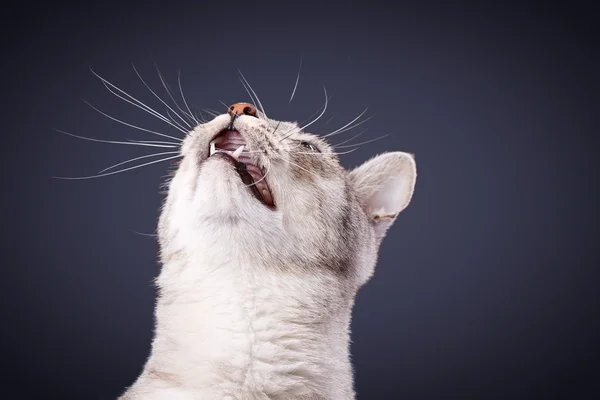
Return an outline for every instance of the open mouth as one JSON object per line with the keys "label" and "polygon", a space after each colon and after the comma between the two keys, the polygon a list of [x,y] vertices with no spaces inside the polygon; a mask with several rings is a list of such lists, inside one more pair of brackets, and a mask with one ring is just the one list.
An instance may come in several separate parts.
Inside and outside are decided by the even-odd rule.
{"label": "open mouth", "polygon": [[243,182],[259,201],[270,207],[275,207],[271,192],[267,183],[263,172],[259,166],[254,163],[247,148],[245,139],[237,130],[225,130],[220,133],[210,142],[209,157],[220,156],[226,157],[232,161]]}

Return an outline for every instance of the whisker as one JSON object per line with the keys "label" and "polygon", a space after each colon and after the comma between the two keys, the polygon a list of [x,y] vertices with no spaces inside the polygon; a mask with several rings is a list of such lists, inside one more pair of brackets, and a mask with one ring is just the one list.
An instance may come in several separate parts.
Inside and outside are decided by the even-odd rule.
{"label": "whisker", "polygon": [[216,117],[220,115],[219,113],[211,109],[203,109],[203,111],[204,111],[210,115],[213,115],[211,116]]}
{"label": "whisker", "polygon": [[335,147],[349,142],[355,139],[360,136],[364,133],[368,131],[368,128],[362,131],[349,139],[333,145],[333,147]]}
{"label": "whisker", "polygon": [[333,146],[336,148],[346,148],[356,146],[358,146],[376,141],[384,138],[390,135],[392,133],[388,133],[388,134],[366,141],[354,144],[341,146]]}
{"label": "whisker", "polygon": [[337,132],[335,133],[337,134],[345,132],[353,129],[365,123],[371,119],[375,117],[375,114],[371,116],[362,121],[355,124]]}
{"label": "whisker", "polygon": [[201,122],[206,123],[208,120],[202,112],[203,110],[199,105],[191,103],[190,106],[195,109],[194,113],[196,116],[197,118],[197,113],[199,113],[201,118],[198,118]]}
{"label": "whisker", "polygon": [[[171,113],[169,110],[166,110],[167,115],[170,117],[172,121],[178,125],[182,125],[177,122],[176,122]],[[186,133],[193,129],[193,127],[191,127],[187,130],[186,131]],[[182,126],[183,129],[186,129],[186,128]]]}
{"label": "whisker", "polygon": [[350,153],[359,149],[357,148],[351,150],[342,152],[321,153],[307,152],[296,152],[293,154],[300,154],[309,155],[320,156],[318,155],[325,156],[338,155]]}
{"label": "whisker", "polygon": [[300,59],[300,63],[296,80],[291,96],[289,100],[289,103],[291,103],[294,97],[299,81],[302,64],[302,56]]}
{"label": "whisker", "polygon": [[170,151],[168,152],[164,152],[145,155],[138,157],[133,158],[125,161],[120,162],[104,169],[98,172],[100,174],[107,171],[115,168],[122,165],[131,163],[132,162],[143,159],[151,157],[154,157],[164,155],[173,154],[177,154],[180,152],[176,151]]}
{"label": "whisker", "polygon": [[248,86],[250,90],[254,95],[256,98],[258,104],[257,104],[260,108],[265,117],[268,118],[264,108],[259,98],[256,93],[251,86],[242,73],[240,69],[238,69],[239,74]]}
{"label": "whisker", "polygon": [[368,107],[354,119],[347,124],[340,128],[322,137],[325,138],[343,132],[345,128],[346,128],[353,123],[362,117],[362,115],[364,115],[368,109]]}
{"label": "whisker", "polygon": [[[142,77],[132,62],[132,66],[136,74],[149,91],[181,120],[181,121],[188,126],[186,127],[190,129],[192,128],[186,120],[185,120],[174,110],[159,96],[155,93]],[[185,127],[180,125],[180,124],[173,120],[174,123],[181,126],[182,129],[186,129]]]}
{"label": "whisker", "polygon": [[246,83],[240,78],[242,77],[238,77],[239,80],[242,84],[245,90],[250,98],[250,103],[253,104],[257,104],[257,103],[253,96],[246,85]]}
{"label": "whisker", "polygon": [[153,164],[181,157],[181,155],[177,155],[175,156],[169,157],[158,160],[156,160],[139,165],[123,169],[116,171],[108,172],[103,174],[99,174],[90,176],[80,177],[53,177],[57,179],[70,180],[81,180],[97,178],[116,174],[136,169]]}
{"label": "whisker", "polygon": [[[194,123],[193,117],[192,117],[185,112],[179,105],[175,99],[172,94],[172,90],[163,77],[156,62],[155,61],[155,66],[160,80],[167,93],[175,105],[182,114],[187,117]],[[185,121],[183,121],[187,124],[189,123]]]}
{"label": "whisker", "polygon": [[139,103],[139,105],[120,95],[116,93],[103,82],[103,84],[108,91],[112,94],[124,101],[137,107],[153,116],[162,121],[170,125],[183,133],[187,133],[187,131],[179,126],[174,124],[170,119],[164,116],[133,97],[131,98]]}
{"label": "whisker", "polygon": [[325,120],[325,124],[328,124],[334,117],[336,113],[334,113],[336,112],[332,113],[331,117],[326,121]]}
{"label": "whisker", "polygon": [[[320,112],[325,105],[324,103],[316,112],[315,112],[309,117],[303,121],[299,124],[301,126],[305,124],[306,122],[310,120]],[[328,97],[330,102],[336,93],[336,90],[338,89],[334,89],[332,93],[332,94]]]}
{"label": "whisker", "polygon": [[[325,113],[327,109],[329,101],[327,94],[327,92],[325,86],[323,86],[325,98],[325,102],[323,110],[317,118],[311,122],[301,127],[300,130],[303,130],[309,126],[317,122]],[[333,97],[334,92],[331,97]]]}
{"label": "whisker", "polygon": [[180,91],[181,96],[184,103],[188,111],[190,116],[194,119],[197,124],[200,124],[200,122],[193,114],[188,104],[184,95],[181,83],[181,72],[182,71],[178,70],[178,84]]}
{"label": "whisker", "polygon": [[325,104],[324,104],[322,112],[320,114],[316,119],[309,123],[299,128],[294,128],[290,130],[292,132],[288,135],[286,135],[289,131],[284,134],[285,136],[281,139],[278,141],[280,142],[293,134],[295,130],[301,131],[307,127],[318,121],[323,115],[326,112],[328,103],[328,99],[327,92],[325,86],[323,86],[325,97]]}
{"label": "whisker", "polygon": [[271,136],[272,134],[273,136],[279,127],[281,123],[281,121],[279,121],[276,126],[272,133],[271,132]]}
{"label": "whisker", "polygon": [[198,121],[199,120],[202,123],[206,123],[207,121],[206,119],[200,110],[197,110],[198,113],[200,113],[200,117],[198,117],[198,115],[195,111],[194,115]]}
{"label": "whisker", "polygon": [[171,142],[165,141],[159,141],[147,140],[149,141],[143,140],[133,140],[129,139],[127,140],[131,142],[144,143],[165,144],[177,146],[178,146],[183,142],[181,141],[178,143]]}
{"label": "whisker", "polygon": [[150,237],[158,237],[158,235],[154,233],[155,234],[150,234],[146,233],[138,232],[134,230],[132,230],[130,231],[138,235]]}
{"label": "whisker", "polygon": [[62,133],[66,135],[85,140],[104,143],[115,144],[135,145],[140,146],[152,147],[171,148],[176,148],[177,146],[157,144],[145,143],[132,142],[116,141],[106,140],[91,138],[74,134],[64,131],[57,129],[53,129],[56,131]]}
{"label": "whisker", "polygon": [[175,137],[158,132],[141,127],[128,123],[111,116],[100,110],[88,102],[84,99],[82,99],[85,103],[96,111],[108,118],[124,125],[130,127],[143,131],[172,139],[177,140],[179,141],[180,139]]}
{"label": "whisker", "polygon": [[[163,121],[176,128],[184,133],[187,133],[187,131],[175,125],[167,118],[163,115],[159,113],[142,102],[121,89],[107,80],[103,78],[90,68],[90,70],[96,77],[100,79],[107,90],[112,94],[128,103],[129,103],[137,107]],[[124,95],[130,98],[130,100],[114,92],[109,86],[115,89]]]}

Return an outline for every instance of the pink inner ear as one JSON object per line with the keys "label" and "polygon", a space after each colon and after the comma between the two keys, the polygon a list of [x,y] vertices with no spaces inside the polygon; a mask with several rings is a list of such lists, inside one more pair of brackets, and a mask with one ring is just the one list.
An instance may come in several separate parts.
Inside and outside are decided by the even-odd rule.
{"label": "pink inner ear", "polygon": [[404,209],[410,200],[411,190],[408,180],[400,176],[393,176],[386,180],[379,188],[369,199],[367,203],[370,215],[376,219],[381,218],[394,218],[398,213]]}

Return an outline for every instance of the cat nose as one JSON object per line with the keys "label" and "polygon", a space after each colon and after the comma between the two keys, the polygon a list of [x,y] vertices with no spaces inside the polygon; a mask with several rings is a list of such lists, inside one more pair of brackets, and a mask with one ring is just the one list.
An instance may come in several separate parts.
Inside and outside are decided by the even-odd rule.
{"label": "cat nose", "polygon": [[257,112],[257,108],[252,105],[248,103],[237,103],[230,106],[228,112],[229,115],[234,116],[248,115],[250,116],[257,117],[258,119]]}

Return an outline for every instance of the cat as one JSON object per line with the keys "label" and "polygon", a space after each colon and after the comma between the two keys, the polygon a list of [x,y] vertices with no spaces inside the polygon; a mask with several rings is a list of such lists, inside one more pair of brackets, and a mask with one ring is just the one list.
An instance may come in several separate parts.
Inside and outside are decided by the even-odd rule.
{"label": "cat", "polygon": [[158,292],[155,312],[156,326],[151,352],[140,376],[121,396],[120,400],[177,400],[248,399],[349,400],[355,397],[349,347],[351,311],[357,291],[373,275],[380,245],[387,231],[411,201],[416,181],[416,163],[413,155],[405,152],[388,152],[378,155],[349,171],[342,166],[334,149],[321,137],[305,132],[297,123],[272,120],[249,103],[236,103],[225,113],[197,126],[187,134],[180,149],[181,159],[170,182],[158,225],[161,271],[156,281]]}

